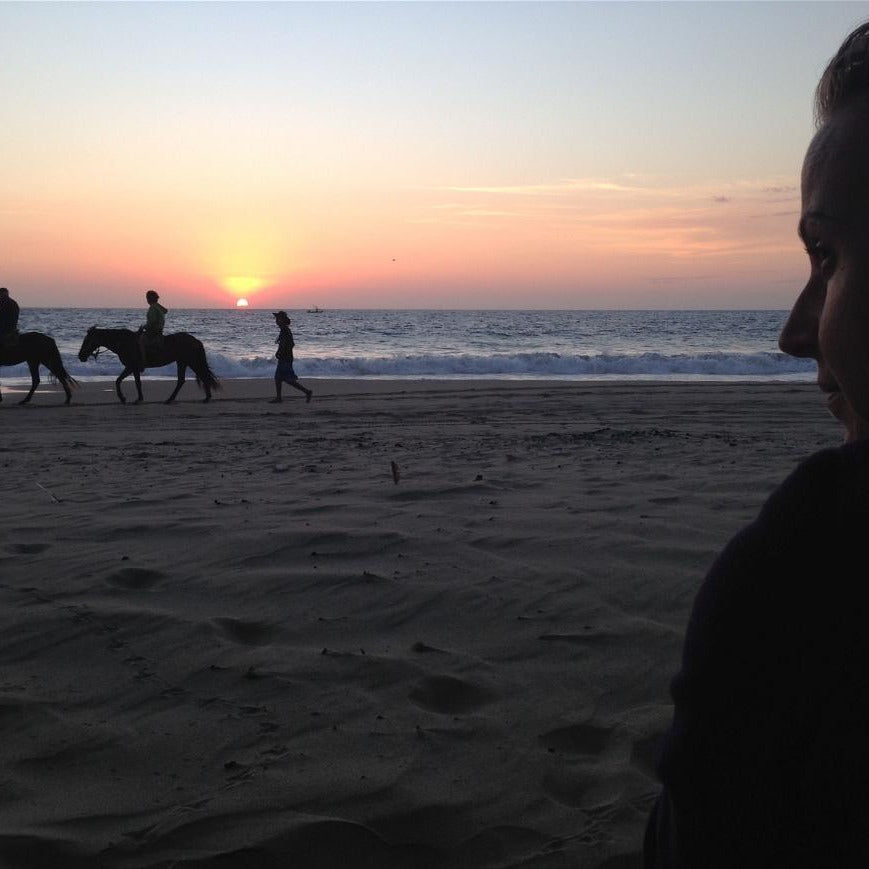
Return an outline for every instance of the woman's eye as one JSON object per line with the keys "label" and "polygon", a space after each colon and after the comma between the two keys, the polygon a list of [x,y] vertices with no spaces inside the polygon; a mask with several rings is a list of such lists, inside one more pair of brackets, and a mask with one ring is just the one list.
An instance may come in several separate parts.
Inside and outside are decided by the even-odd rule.
{"label": "woman's eye", "polygon": [[823,243],[819,241],[807,245],[807,251],[809,255],[813,266],[821,271],[823,275],[828,277],[832,270],[833,264],[833,255],[832,250]]}

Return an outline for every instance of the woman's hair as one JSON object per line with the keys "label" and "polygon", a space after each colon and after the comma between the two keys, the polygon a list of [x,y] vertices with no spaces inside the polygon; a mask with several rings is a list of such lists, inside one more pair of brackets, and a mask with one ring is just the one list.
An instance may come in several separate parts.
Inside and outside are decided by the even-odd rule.
{"label": "woman's hair", "polygon": [[815,119],[818,126],[825,124],[835,112],[853,101],[861,98],[869,101],[869,22],[865,22],[851,32],[827,66],[818,84],[815,94]]}

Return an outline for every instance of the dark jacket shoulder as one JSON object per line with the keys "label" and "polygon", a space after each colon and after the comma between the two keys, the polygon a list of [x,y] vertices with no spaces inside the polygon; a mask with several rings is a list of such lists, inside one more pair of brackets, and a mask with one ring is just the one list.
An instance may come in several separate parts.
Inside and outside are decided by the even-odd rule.
{"label": "dark jacket shoulder", "polygon": [[863,819],[869,812],[869,744],[864,733],[869,714],[869,612],[866,602],[866,532],[869,516],[869,440],[817,452],[801,463],[769,497],[755,520],[736,535],[719,555],[698,591],[686,632],[681,670],[673,681],[674,720],[663,742],[659,771],[665,790],[648,832],[647,867],[832,867],[869,865],[869,839],[863,835]]}

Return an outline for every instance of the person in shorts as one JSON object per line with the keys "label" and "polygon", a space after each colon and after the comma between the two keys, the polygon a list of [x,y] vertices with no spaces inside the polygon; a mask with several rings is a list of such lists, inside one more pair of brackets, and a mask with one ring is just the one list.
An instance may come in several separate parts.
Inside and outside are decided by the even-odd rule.
{"label": "person in shorts", "polygon": [[280,331],[275,343],[279,346],[276,353],[277,365],[274,376],[276,396],[272,399],[270,403],[278,403],[282,401],[282,386],[285,382],[290,386],[304,393],[306,397],[306,402],[310,402],[314,392],[301,384],[293,368],[293,354],[294,340],[290,328],[291,321],[285,311],[278,311],[273,314]]}

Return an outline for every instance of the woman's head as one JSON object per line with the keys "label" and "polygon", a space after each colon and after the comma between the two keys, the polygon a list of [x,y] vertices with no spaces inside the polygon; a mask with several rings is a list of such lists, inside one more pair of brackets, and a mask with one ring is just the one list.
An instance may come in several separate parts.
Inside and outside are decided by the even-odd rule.
{"label": "woman's head", "polygon": [[865,101],[869,96],[869,21],[855,28],[843,42],[836,54],[831,60],[823,73],[815,92],[815,116],[817,124],[821,126],[840,110],[853,101]]}
{"label": "woman's head", "polygon": [[157,292],[152,290],[146,291],[146,301],[150,304],[159,301],[159,296]]}
{"label": "woman's head", "polygon": [[782,350],[794,356],[816,359],[818,386],[827,394],[830,411],[844,424],[847,441],[869,436],[869,149],[865,148],[869,138],[869,25],[860,26],[847,38],[823,74],[816,91],[815,111],[819,128],[808,149],[802,169],[802,209],[799,231],[809,257],[810,273],[778,340]]}

